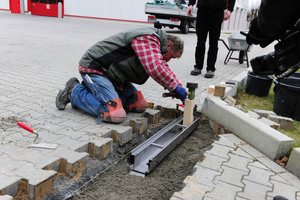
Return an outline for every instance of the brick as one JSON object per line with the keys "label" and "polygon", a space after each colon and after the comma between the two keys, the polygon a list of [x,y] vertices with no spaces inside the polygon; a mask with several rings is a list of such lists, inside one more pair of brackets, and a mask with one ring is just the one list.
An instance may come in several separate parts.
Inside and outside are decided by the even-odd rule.
{"label": "brick", "polygon": [[264,117],[263,116],[260,120],[259,118],[259,121],[263,122],[263,123],[272,128],[276,130],[278,130],[280,128],[280,124],[277,123]]}
{"label": "brick", "polygon": [[107,124],[106,123],[105,128],[113,130],[112,131],[111,137],[113,140],[114,144],[121,146],[125,144],[131,140],[133,135],[132,131],[132,127],[128,126],[121,126],[114,124]]}
{"label": "brick", "polygon": [[243,188],[239,187],[226,183],[222,182],[218,182],[215,187],[213,191],[206,194],[207,199],[225,199],[235,199],[236,193],[242,191],[242,189]]}
{"label": "brick", "polygon": [[277,115],[272,111],[267,110],[253,109],[253,112],[257,113],[260,117],[270,118],[269,117],[269,115]]}
{"label": "brick", "polygon": [[294,120],[290,118],[286,117],[284,117],[276,115],[269,115],[269,119],[275,122],[280,124],[280,128],[284,129],[289,130],[293,129],[294,125]]}
{"label": "brick", "polygon": [[218,85],[216,85],[215,88],[214,92],[214,96],[219,97],[223,97],[225,94],[226,87]]}
{"label": "brick", "polygon": [[266,193],[272,191],[272,187],[270,187],[256,183],[250,181],[244,180],[242,181],[245,185],[243,192],[239,192],[238,191],[237,196],[240,197],[247,199],[265,199]]}
{"label": "brick", "polygon": [[8,176],[10,175],[0,173],[0,194],[1,196],[1,191],[4,191],[4,194],[8,194],[14,196],[17,192],[19,184],[19,182],[21,179],[21,177],[13,176]]}
{"label": "brick", "polygon": [[[144,117],[148,118],[148,123],[151,124],[156,124],[158,123],[160,118],[160,113],[162,113],[158,110],[146,109],[146,110],[143,114]],[[171,112],[170,114],[169,116],[171,116]],[[168,111],[172,112],[170,110]]]}
{"label": "brick", "polygon": [[269,181],[271,176],[272,176],[276,173],[269,171],[263,169],[250,166],[247,168],[251,170],[250,171],[249,175],[245,176],[244,175],[244,180],[246,180],[257,183],[261,185],[268,186],[268,187],[272,187],[272,185]]}

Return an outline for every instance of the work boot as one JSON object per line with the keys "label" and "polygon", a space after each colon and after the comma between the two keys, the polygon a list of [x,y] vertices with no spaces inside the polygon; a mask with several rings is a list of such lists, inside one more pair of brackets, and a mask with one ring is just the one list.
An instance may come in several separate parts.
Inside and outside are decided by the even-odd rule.
{"label": "work boot", "polygon": [[140,113],[144,112],[147,108],[148,107],[148,103],[144,98],[141,92],[142,91],[138,91],[134,93],[133,94],[133,98],[132,98],[134,103],[130,104],[129,105],[129,112],[136,112]]}
{"label": "work boot", "polygon": [[124,109],[122,104],[121,99],[114,99],[109,101],[108,101],[106,105],[107,105],[109,111],[108,112],[104,112],[102,120],[108,122],[116,123],[120,123],[124,121],[126,117],[126,113]]}
{"label": "work boot", "polygon": [[207,71],[207,72],[204,77],[207,78],[213,78],[215,73],[216,72],[211,71]]}
{"label": "work boot", "polygon": [[74,87],[78,84],[79,84],[79,80],[75,77],[74,77],[70,79],[69,79],[64,89],[59,91],[59,92],[56,98],[56,107],[60,110],[64,110],[67,104],[70,103],[71,93]]}

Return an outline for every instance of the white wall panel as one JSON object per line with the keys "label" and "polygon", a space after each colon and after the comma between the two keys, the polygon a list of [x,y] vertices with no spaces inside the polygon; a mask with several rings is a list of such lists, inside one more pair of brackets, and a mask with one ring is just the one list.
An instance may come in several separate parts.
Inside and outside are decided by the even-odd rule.
{"label": "white wall panel", "polygon": [[124,20],[143,21],[147,21],[147,17],[144,12],[145,3],[150,0],[92,0],[65,0],[65,15],[70,15],[102,18],[119,19]]}
{"label": "white wall panel", "polygon": [[0,9],[7,9],[8,11],[9,7],[9,0],[0,0]]}

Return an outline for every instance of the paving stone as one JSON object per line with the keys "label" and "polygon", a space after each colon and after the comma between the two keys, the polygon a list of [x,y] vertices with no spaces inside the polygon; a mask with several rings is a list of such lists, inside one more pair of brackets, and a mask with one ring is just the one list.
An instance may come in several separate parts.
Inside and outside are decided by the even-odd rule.
{"label": "paving stone", "polygon": [[194,182],[186,182],[186,184],[184,188],[181,191],[177,192],[176,192],[172,195],[174,196],[181,199],[188,200],[199,200],[204,198],[206,192],[211,191],[212,188],[208,186],[204,185]]}
{"label": "paving stone", "polygon": [[202,162],[197,163],[197,165],[199,165],[203,167],[204,167],[217,171],[222,172],[221,166],[223,162],[228,160],[229,159],[221,158],[221,157],[209,154],[208,154]]}
{"label": "paving stone", "polygon": [[253,160],[254,160],[254,157],[253,157],[249,154],[240,148],[235,149],[237,150],[231,151],[230,152],[231,154],[238,155],[242,157],[247,158]]}
{"label": "paving stone", "polygon": [[5,174],[18,168],[26,164],[28,162],[24,161],[16,160],[12,159],[6,155],[5,154],[1,154],[0,157],[0,172],[1,174]]}
{"label": "paving stone", "polygon": [[0,171],[0,191],[4,190],[6,195],[7,194],[14,196],[18,190],[19,182],[21,179],[21,177],[6,175],[8,174],[2,174]]}
{"label": "paving stone", "polygon": [[157,124],[159,122],[161,111],[159,110],[150,109],[148,108],[143,114],[144,117],[148,118],[148,124]]}
{"label": "paving stone", "polygon": [[62,145],[69,148],[70,149],[76,151],[76,150],[80,151],[80,149],[86,149],[88,145],[88,142],[84,141],[80,141],[76,140],[73,139],[68,136],[65,136],[61,138],[54,143],[61,145]]}
{"label": "paving stone", "polygon": [[28,180],[30,185],[35,186],[41,183],[57,174],[57,172],[52,170],[43,170],[34,166],[33,164],[29,163],[27,163],[21,167],[9,173],[12,176],[16,176],[21,177]]}
{"label": "paving stone", "polygon": [[100,137],[111,137],[112,130],[107,128],[105,128],[105,123],[101,124],[103,125],[98,125],[98,124],[86,127],[80,130],[81,131],[76,131],[76,133],[83,133],[78,137],[77,138],[81,137],[86,134],[89,133],[89,134],[93,134]]}
{"label": "paving stone", "polygon": [[216,176],[221,174],[220,172],[204,167],[197,165],[194,167],[195,171],[193,175],[189,176],[186,177],[185,181],[189,181],[196,182],[203,185],[210,186],[214,186],[213,181]]}
{"label": "paving stone", "polygon": [[276,174],[270,177],[272,178],[269,180],[272,180],[286,184],[291,184],[289,182],[282,178],[279,174]]}
{"label": "paving stone", "polygon": [[224,135],[219,135],[220,139],[219,137],[219,140],[214,142],[214,144],[217,144],[233,148],[236,148],[235,144],[231,141],[227,139]]}
{"label": "paving stone", "polygon": [[257,158],[259,162],[260,162],[264,165],[271,170],[276,173],[283,173],[288,171],[281,166],[276,163],[269,158],[267,157],[260,157],[258,158]]}
{"label": "paving stone", "polygon": [[236,169],[224,166],[222,166],[223,171],[221,175],[220,176],[216,176],[215,181],[212,183],[216,184],[221,181],[235,186],[243,188],[244,186],[245,185],[241,182],[243,178],[243,176],[244,176],[248,174],[248,172],[243,171]]}
{"label": "paving stone", "polygon": [[254,148],[250,145],[248,144],[246,144],[239,147],[255,158],[265,157],[265,155]]}
{"label": "paving stone", "polygon": [[257,113],[260,117],[270,118],[269,117],[269,115],[275,115],[277,114],[272,111],[266,110],[257,109],[253,109],[253,112]]}
{"label": "paving stone", "polygon": [[39,168],[43,168],[48,166],[55,165],[60,162],[60,158],[55,156],[51,156],[49,155],[45,156],[44,154],[41,154],[39,150],[44,150],[42,149],[40,149],[38,150],[29,152],[28,153],[21,156],[15,159],[19,161],[26,161],[27,163],[31,163],[35,165],[35,167]]}
{"label": "paving stone", "polygon": [[270,182],[270,177],[274,175],[276,173],[268,171],[267,171],[263,169],[258,168],[249,166],[250,171],[249,175],[245,176],[244,176],[243,180],[246,180],[254,182],[265,186],[272,187],[272,184]]}
{"label": "paving stone", "polygon": [[248,144],[247,143],[235,135],[233,134],[225,134],[221,135],[223,136],[227,139],[234,143],[236,147],[237,146],[242,145],[244,144]]}
{"label": "paving stone", "polygon": [[269,171],[273,171],[272,170],[268,168],[260,162],[257,160],[253,161],[255,162],[249,163],[249,168],[250,166],[255,167]]}
{"label": "paving stone", "polygon": [[228,156],[228,153],[232,150],[234,150],[234,148],[221,145],[213,143],[213,148],[205,152],[205,155],[210,154],[221,157],[226,159],[230,158]]}
{"label": "paving stone", "polygon": [[283,196],[284,197],[290,200],[295,200],[296,198],[296,193],[299,192],[299,189],[296,188],[290,185],[289,185],[279,182],[271,180],[270,182],[273,184],[273,191],[267,193],[268,196],[273,197],[277,195]]}
{"label": "paving stone", "polygon": [[253,160],[236,155],[230,153],[228,154],[230,158],[227,163],[226,161],[225,163],[224,161],[223,166],[225,166],[241,170],[247,172],[249,172],[249,169],[247,167],[250,162],[253,162]]}
{"label": "paving stone", "polygon": [[119,126],[115,124],[105,124],[105,128],[113,130],[112,131],[112,133],[111,137],[113,138],[114,144],[121,146],[125,144],[131,140],[133,135],[132,131],[132,127],[128,126]]}
{"label": "paving stone", "polygon": [[[27,148],[22,148],[17,146],[13,143],[8,143],[10,144],[1,144],[0,147],[0,152],[5,153],[3,154],[7,154],[10,158],[14,159],[22,156],[23,155],[28,153],[29,152],[34,151],[33,149]],[[0,154],[1,156],[1,153]]]}
{"label": "paving stone", "polygon": [[242,188],[229,184],[221,182],[218,182],[212,192],[208,192],[205,197],[204,200],[209,200],[213,199],[218,200],[231,200],[235,199],[237,192],[242,191]]}
{"label": "paving stone", "polygon": [[280,127],[284,129],[289,130],[293,129],[294,125],[294,120],[290,118],[286,117],[284,117],[276,115],[269,115],[269,119],[275,122],[280,124]]}
{"label": "paving stone", "polygon": [[242,181],[245,185],[243,192],[238,192],[237,195],[239,197],[247,199],[259,200],[260,199],[265,199],[267,192],[268,192],[272,191],[272,187],[270,187],[256,183],[250,181],[244,180]]}
{"label": "paving stone", "polygon": [[277,123],[264,117],[263,116],[260,120],[259,118],[259,121],[263,122],[263,123],[272,128],[276,130],[279,130],[280,126],[281,125]]}
{"label": "paving stone", "polygon": [[300,191],[300,179],[291,173],[290,172],[287,172],[283,173],[277,174],[284,179],[292,185],[299,189]]}

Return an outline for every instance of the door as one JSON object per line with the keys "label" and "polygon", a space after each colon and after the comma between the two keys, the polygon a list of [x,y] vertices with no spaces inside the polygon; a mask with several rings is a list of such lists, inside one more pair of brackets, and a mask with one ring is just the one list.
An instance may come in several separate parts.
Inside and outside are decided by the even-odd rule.
{"label": "door", "polygon": [[20,0],[10,0],[10,7],[11,13],[15,13],[20,14]]}

